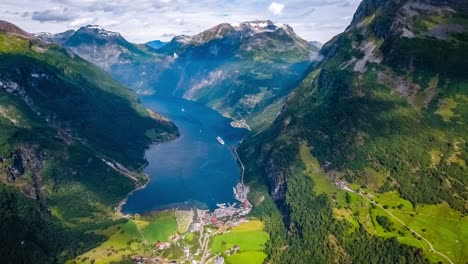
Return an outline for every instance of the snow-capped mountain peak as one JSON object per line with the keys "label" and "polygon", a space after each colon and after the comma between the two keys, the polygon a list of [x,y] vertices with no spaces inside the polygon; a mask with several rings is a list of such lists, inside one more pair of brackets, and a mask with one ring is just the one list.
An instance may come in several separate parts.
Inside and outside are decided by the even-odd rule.
{"label": "snow-capped mountain peak", "polygon": [[100,26],[98,25],[87,25],[87,26],[80,28],[83,30],[91,30],[95,32],[98,36],[107,37],[119,37],[120,35],[119,33],[106,30]]}
{"label": "snow-capped mountain peak", "polygon": [[287,25],[275,22],[269,21],[271,20],[268,20],[264,21],[252,21],[240,23],[235,23],[230,25],[237,30],[247,30],[252,31],[252,33],[274,32],[275,31],[279,29],[282,29],[289,32],[292,32],[292,28],[291,28]]}

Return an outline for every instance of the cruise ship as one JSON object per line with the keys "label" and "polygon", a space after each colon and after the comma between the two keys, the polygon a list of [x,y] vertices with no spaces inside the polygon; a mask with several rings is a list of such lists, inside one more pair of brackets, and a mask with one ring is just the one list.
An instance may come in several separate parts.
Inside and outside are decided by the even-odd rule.
{"label": "cruise ship", "polygon": [[226,144],[225,143],[224,140],[220,137],[219,136],[216,138],[218,142],[222,145]]}

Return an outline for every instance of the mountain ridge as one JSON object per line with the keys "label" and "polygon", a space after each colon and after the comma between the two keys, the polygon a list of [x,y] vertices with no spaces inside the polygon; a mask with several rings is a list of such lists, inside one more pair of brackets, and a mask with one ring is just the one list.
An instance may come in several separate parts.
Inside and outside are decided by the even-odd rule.
{"label": "mountain ridge", "polygon": [[[263,117],[263,110],[273,103],[278,106],[282,103],[281,99],[299,78],[309,65],[318,49],[313,45],[297,36],[289,26],[269,21],[253,21],[232,25],[227,23],[218,25],[193,36],[177,36],[160,48],[154,49],[132,44],[132,48],[123,48],[119,45],[108,44],[96,45],[93,41],[77,42],[72,45],[67,41],[54,41],[60,44],[110,72],[115,78],[141,94],[173,95],[200,102],[209,106],[227,116],[237,119],[252,117],[250,122],[260,124],[271,122],[272,117]],[[280,68],[288,68],[282,74],[274,75],[273,71]],[[61,38],[65,33],[56,37]]]}

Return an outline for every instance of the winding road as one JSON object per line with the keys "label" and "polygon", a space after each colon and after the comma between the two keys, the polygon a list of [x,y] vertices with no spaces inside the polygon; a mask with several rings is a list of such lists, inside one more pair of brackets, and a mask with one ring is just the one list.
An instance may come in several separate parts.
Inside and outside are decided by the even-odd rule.
{"label": "winding road", "polygon": [[241,173],[240,182],[241,182],[243,186],[244,184],[244,173],[245,169],[244,165],[241,160],[238,154],[237,149],[239,145],[240,147],[240,143],[241,145],[243,141],[242,139],[234,149],[234,152],[237,159],[240,165],[241,169]]}
{"label": "winding road", "polygon": [[355,193],[359,195],[370,202],[372,204],[379,207],[396,220],[411,231],[417,236],[426,242],[429,246],[430,247],[430,251],[439,255],[445,258],[450,264],[454,264],[454,262],[450,260],[450,258],[444,254],[434,249],[433,245],[425,238],[413,229],[406,225],[405,223],[382,206],[364,195],[360,192],[359,193],[347,187],[342,187],[340,188],[349,192]]}

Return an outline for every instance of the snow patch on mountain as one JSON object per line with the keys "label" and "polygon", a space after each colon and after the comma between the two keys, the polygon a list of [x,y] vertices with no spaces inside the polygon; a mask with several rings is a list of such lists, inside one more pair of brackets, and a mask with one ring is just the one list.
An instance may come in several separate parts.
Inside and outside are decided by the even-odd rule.
{"label": "snow patch on mountain", "polygon": [[88,29],[96,31],[96,32],[98,36],[109,37],[119,37],[120,35],[119,33],[105,30],[105,29],[97,25],[89,25],[83,28]]}

